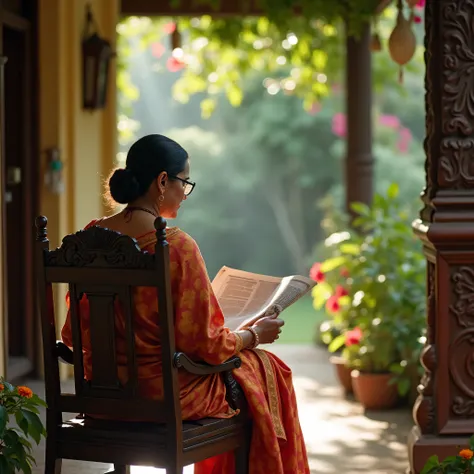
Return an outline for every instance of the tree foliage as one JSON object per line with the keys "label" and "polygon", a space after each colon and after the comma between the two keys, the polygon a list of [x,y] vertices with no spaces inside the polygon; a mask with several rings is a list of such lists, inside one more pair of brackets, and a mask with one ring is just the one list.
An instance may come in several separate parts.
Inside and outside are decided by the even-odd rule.
{"label": "tree foliage", "polygon": [[[341,5],[357,3],[352,23],[360,26],[360,22],[373,17],[374,28],[382,38],[385,51],[375,54],[374,71],[375,88],[380,88],[389,81],[396,87],[398,66],[392,62],[386,49],[386,43],[395,22],[396,12],[395,8],[388,8],[376,19],[372,14],[379,0],[349,0],[345,2],[330,2],[326,0],[309,0],[302,3],[307,14],[296,16],[288,12],[294,8],[294,2],[282,0],[278,4],[268,9],[268,16],[223,18],[206,16],[190,18],[180,17],[175,20],[164,18],[126,18],[118,26],[120,67],[118,81],[119,89],[123,91],[121,107],[122,113],[120,125],[130,131],[135,124],[127,122],[127,108],[137,97],[138,91],[131,81],[126,66],[137,49],[148,49],[152,44],[170,51],[172,55],[158,54],[157,63],[167,62],[167,66],[175,72],[178,78],[173,89],[173,98],[185,104],[193,95],[201,94],[201,109],[204,117],[210,117],[216,106],[218,98],[223,92],[232,106],[239,106],[243,99],[243,85],[246,75],[253,70],[279,80],[268,81],[266,87],[270,94],[290,93],[302,98],[304,107],[309,110],[314,103],[329,93],[332,85],[343,81],[346,31],[341,19],[345,11]],[[421,72],[420,61],[422,50],[420,46],[416,59],[408,66],[409,70]],[[417,28],[417,37],[421,38],[422,28]]]}

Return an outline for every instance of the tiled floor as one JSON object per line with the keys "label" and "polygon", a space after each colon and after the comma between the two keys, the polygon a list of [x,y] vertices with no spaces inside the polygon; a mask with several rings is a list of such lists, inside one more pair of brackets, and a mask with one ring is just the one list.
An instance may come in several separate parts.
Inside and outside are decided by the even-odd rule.
{"label": "tiled floor", "polygon": [[[300,418],[308,450],[311,472],[315,474],[365,473],[370,474],[404,474],[407,466],[406,437],[412,423],[409,411],[405,409],[379,413],[364,413],[358,404],[344,399],[336,382],[325,351],[311,346],[282,346],[274,346],[271,350],[284,360],[293,370],[295,387],[298,399]],[[67,474],[102,474],[108,470],[109,465],[64,461],[62,473]],[[132,469],[132,474],[164,474],[164,471],[137,467]],[[33,474],[43,473],[43,445],[37,451],[38,465]],[[38,391],[42,391],[42,383],[35,382],[30,385]],[[194,471],[191,466],[185,469],[185,474],[190,474]]]}

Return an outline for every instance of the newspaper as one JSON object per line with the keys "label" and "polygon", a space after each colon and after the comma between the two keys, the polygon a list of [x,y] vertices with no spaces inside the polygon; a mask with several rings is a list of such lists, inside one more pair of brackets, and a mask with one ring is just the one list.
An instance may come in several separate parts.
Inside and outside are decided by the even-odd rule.
{"label": "newspaper", "polygon": [[282,278],[262,275],[235,269],[224,266],[220,270],[212,282],[212,286],[225,317],[225,325],[232,330],[237,330],[249,326],[262,317],[281,312],[307,293],[315,286],[316,282],[304,276],[290,276]]}

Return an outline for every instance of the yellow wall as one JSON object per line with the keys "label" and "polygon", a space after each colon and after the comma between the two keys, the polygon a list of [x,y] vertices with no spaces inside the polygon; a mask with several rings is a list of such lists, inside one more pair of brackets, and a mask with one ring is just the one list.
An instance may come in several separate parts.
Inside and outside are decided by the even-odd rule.
{"label": "yellow wall", "polygon": [[[115,60],[110,71],[107,107],[104,111],[89,112],[81,109],[82,86],[81,41],[84,26],[86,4],[90,3],[99,28],[99,34],[115,44],[116,27],[119,13],[119,0],[39,0],[40,113],[40,148],[42,152],[52,147],[59,147],[64,164],[65,190],[61,195],[52,194],[44,185],[43,172],[40,177],[41,201],[41,213],[48,217],[48,236],[52,246],[57,246],[64,235],[81,228],[94,218],[103,215],[105,210],[101,196],[103,178],[114,164],[116,141],[116,113]],[[65,317],[64,288],[57,290],[56,311],[59,330]],[[46,168],[46,156],[41,153],[42,173]]]}

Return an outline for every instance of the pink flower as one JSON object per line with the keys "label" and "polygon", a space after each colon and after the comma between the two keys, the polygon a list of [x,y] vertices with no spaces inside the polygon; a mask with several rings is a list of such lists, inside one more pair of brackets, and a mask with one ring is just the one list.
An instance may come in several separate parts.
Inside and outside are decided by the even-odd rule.
{"label": "pink flower", "polygon": [[325,274],[322,272],[320,263],[316,263],[311,267],[310,272],[310,278],[319,283],[322,283],[325,279]]}
{"label": "pink flower", "polygon": [[169,57],[171,58],[168,58],[166,66],[170,72],[177,72],[185,67],[185,63],[181,61],[174,57]]}
{"label": "pink flower", "polygon": [[352,330],[347,331],[345,334],[345,343],[346,347],[349,347],[353,345],[359,344],[363,336],[361,329],[357,327]]}
{"label": "pink flower", "polygon": [[163,25],[163,30],[165,34],[169,35],[173,33],[176,29],[176,25],[174,22],[170,22]]}
{"label": "pink flower", "polygon": [[327,300],[326,305],[326,309],[328,313],[336,313],[340,311],[340,305],[337,297],[336,296],[332,296]]}
{"label": "pink flower", "polygon": [[419,0],[417,4],[416,5],[417,7],[422,8],[425,6],[426,0]]}
{"label": "pink flower", "polygon": [[346,115],[342,113],[337,113],[333,116],[332,123],[332,131],[336,136],[341,137],[341,138],[346,136],[347,134],[347,122]]}
{"label": "pink flower", "polygon": [[320,103],[315,101],[315,102],[312,103],[311,107],[308,112],[311,115],[315,115],[320,112],[322,108]]}
{"label": "pink flower", "polygon": [[399,138],[397,143],[397,147],[400,152],[403,153],[407,153],[412,139],[412,135],[409,129],[403,127],[400,131]]}
{"label": "pink flower", "polygon": [[160,43],[158,42],[156,42],[151,45],[151,50],[152,54],[154,57],[159,58],[163,55],[165,51],[165,47]]}
{"label": "pink flower", "polygon": [[379,121],[380,125],[390,128],[398,128],[400,125],[400,119],[394,115],[381,115]]}
{"label": "pink flower", "polygon": [[349,293],[348,293],[347,289],[340,285],[338,285],[335,290],[335,297],[338,298],[348,296]]}

